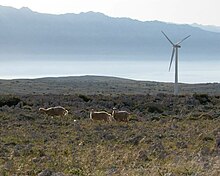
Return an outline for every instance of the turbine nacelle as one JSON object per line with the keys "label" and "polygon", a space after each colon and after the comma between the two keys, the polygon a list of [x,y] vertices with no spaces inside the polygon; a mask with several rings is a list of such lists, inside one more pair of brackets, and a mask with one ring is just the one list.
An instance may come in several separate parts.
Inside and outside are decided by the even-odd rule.
{"label": "turbine nacelle", "polygon": [[179,45],[174,45],[173,47],[177,48],[181,48],[181,46]]}

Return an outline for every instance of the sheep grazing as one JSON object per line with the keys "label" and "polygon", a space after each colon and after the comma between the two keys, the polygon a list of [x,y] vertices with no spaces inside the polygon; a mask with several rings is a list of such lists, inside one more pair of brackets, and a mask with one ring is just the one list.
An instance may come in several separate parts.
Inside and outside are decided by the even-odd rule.
{"label": "sheep grazing", "polygon": [[51,107],[46,109],[44,108],[39,108],[39,111],[46,114],[50,116],[61,116],[62,117],[68,114],[68,110],[67,110],[64,108],[60,106],[56,106],[58,107]]}
{"label": "sheep grazing", "polygon": [[122,122],[128,122],[129,120],[129,116],[131,114],[126,111],[117,111],[115,110],[117,109],[113,108],[112,116],[115,121]]}
{"label": "sheep grazing", "polygon": [[94,121],[103,121],[108,122],[112,121],[112,117],[111,114],[108,113],[103,111],[97,112],[96,112],[92,109],[90,113],[90,119]]}

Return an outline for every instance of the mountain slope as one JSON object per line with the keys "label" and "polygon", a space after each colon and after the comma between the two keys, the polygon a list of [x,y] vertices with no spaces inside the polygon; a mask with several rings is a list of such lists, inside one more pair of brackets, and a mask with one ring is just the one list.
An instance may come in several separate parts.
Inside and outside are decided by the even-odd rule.
{"label": "mountain slope", "polygon": [[216,32],[220,33],[220,27],[219,26],[207,25],[203,25],[195,23],[191,25],[194,27],[198,27],[204,30],[211,31],[212,32]]}
{"label": "mountain slope", "polygon": [[169,44],[161,33],[161,30],[164,30],[174,42],[179,40],[189,34],[193,35],[190,39],[183,43],[184,47],[183,48],[185,54],[212,54],[216,55],[220,54],[220,34],[206,31],[189,25],[182,25],[170,24],[157,21],[149,21],[143,22],[126,18],[114,18],[103,15],[105,14],[91,12],[76,14],[71,14],[55,15],[36,13],[27,8],[15,9],[13,8],[0,6],[0,20],[1,24],[0,33],[0,52],[6,54],[89,54],[110,54],[115,55],[119,54],[126,55],[157,55],[168,54],[171,49]]}

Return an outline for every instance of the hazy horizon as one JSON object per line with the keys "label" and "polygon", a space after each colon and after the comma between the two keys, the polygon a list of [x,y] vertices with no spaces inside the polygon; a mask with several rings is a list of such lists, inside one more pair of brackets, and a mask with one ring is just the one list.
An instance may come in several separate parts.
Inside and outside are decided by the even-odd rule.
{"label": "hazy horizon", "polygon": [[[169,73],[168,69],[170,58],[166,58],[166,60],[153,60],[149,58],[148,60],[142,60],[138,61],[132,60],[77,60],[39,60],[9,60],[1,61],[0,79],[31,79],[47,77],[55,77],[78,76],[90,75],[105,76],[110,76],[143,81],[174,82],[174,66],[171,67],[171,71]],[[219,69],[220,61],[216,60],[212,62],[209,60],[202,60],[198,62],[194,60],[186,60],[182,57],[179,62],[179,82],[184,83],[191,83],[189,84],[198,83],[220,83],[220,71]]]}
{"label": "hazy horizon", "polygon": [[55,1],[41,0],[36,1],[34,0],[19,0],[21,1],[13,0],[0,0],[0,5],[13,7],[17,8],[28,7],[34,11],[42,13],[55,14],[76,13],[92,11],[96,12],[100,12],[112,17],[126,17],[143,21],[152,21],[156,20],[180,24],[191,24],[196,23],[206,25],[211,25],[220,26],[220,21],[218,17],[219,11],[218,6],[219,8],[220,2],[217,0],[206,0],[202,1],[196,0],[192,1],[188,0],[184,1],[168,0],[164,1],[154,0],[138,0],[134,1],[114,0],[110,1],[102,0],[92,0],[94,1],[80,0],[73,1],[65,0],[53,0]]}

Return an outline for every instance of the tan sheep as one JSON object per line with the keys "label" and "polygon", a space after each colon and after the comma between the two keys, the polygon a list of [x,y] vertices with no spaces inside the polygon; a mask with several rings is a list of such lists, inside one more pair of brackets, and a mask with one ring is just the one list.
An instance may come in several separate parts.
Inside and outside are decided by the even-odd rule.
{"label": "tan sheep", "polygon": [[116,111],[116,110],[114,107],[113,110],[112,114],[113,120],[120,122],[128,122],[129,120],[129,116],[131,114],[126,111]]}
{"label": "tan sheep", "polygon": [[106,112],[102,111],[98,112],[96,110],[96,112],[92,109],[90,112],[90,119],[94,121],[103,121],[108,122],[112,121],[112,115]]}
{"label": "tan sheep", "polygon": [[44,108],[39,108],[39,111],[46,114],[50,116],[61,116],[62,117],[68,114],[68,110],[67,110],[64,108],[60,106],[56,106],[58,107],[51,107],[46,109]]}

